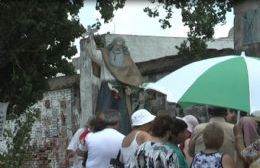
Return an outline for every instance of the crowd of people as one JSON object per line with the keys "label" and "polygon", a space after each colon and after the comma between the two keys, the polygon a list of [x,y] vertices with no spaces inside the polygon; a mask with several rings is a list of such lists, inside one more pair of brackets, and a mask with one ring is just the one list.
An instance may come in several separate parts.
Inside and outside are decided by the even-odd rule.
{"label": "crowd of people", "polygon": [[88,126],[79,129],[73,136],[67,149],[66,161],[73,160],[72,168],[110,168],[114,167],[135,168],[230,168],[251,168],[260,167],[260,140],[258,134],[258,118],[250,116],[241,116],[239,122],[237,122],[236,112],[231,111],[224,108],[216,107],[209,107],[208,112],[210,116],[209,122],[205,123],[199,123],[198,119],[192,115],[188,115],[182,117],[173,116],[166,112],[161,112],[156,115],[151,114],[147,109],[140,109],[134,112],[131,117],[131,122],[132,130],[128,135],[124,135],[118,131],[120,118],[120,112],[115,110],[110,110],[99,113],[88,122]]}

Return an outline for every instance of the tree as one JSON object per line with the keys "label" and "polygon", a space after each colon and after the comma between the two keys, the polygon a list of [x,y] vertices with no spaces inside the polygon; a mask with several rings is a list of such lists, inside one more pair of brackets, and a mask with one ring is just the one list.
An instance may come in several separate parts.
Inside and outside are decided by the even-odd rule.
{"label": "tree", "polygon": [[126,0],[97,0],[96,3],[96,10],[98,10],[100,12],[102,20],[103,18],[104,20],[104,22],[107,23],[114,17],[114,11],[124,7]]}
{"label": "tree", "polygon": [[66,1],[58,0],[54,1],[48,0],[44,1],[38,0],[23,0],[19,1],[15,0],[0,0],[0,78],[1,82],[0,91],[0,101],[4,102],[9,101],[8,118],[18,116],[25,111],[26,108],[33,104],[42,97],[43,92],[48,90],[47,79],[54,77],[59,73],[68,74],[73,74],[74,72],[73,66],[67,60],[77,52],[75,47],[72,43],[74,39],[80,37],[85,31],[84,27],[80,24],[78,14],[79,10],[83,5],[83,0],[74,0]]}
{"label": "tree", "polygon": [[[182,13],[182,20],[185,26],[189,26],[188,38],[181,45],[176,47],[179,51],[178,55],[188,57],[192,61],[203,58],[203,55],[205,55],[207,46],[206,43],[207,41],[212,40],[214,33],[214,27],[218,24],[224,24],[226,19],[226,13],[231,11],[235,3],[242,1],[243,0],[178,0],[147,0],[152,3],[156,3],[158,4],[155,8],[147,7],[143,10],[145,11],[149,17],[160,17],[159,7],[163,7],[166,12],[166,16],[159,19],[162,29],[169,28],[172,26],[169,20],[172,16],[173,12],[173,8],[181,9]],[[107,0],[104,3],[103,0],[97,0],[96,9],[99,10],[101,15],[105,22],[109,22],[113,16],[113,11],[123,7],[125,3],[125,0],[115,0],[111,1]]]}
{"label": "tree", "polygon": [[22,167],[23,162],[30,158],[30,145],[29,147],[31,129],[38,113],[29,107],[42,98],[43,93],[48,90],[48,85],[47,80],[54,77],[59,73],[67,75],[74,74],[74,67],[67,61],[77,52],[76,48],[73,44],[74,39],[80,37],[85,31],[84,27],[80,24],[78,14],[79,10],[83,5],[83,0],[69,0],[65,1],[59,0],[0,0],[0,79],[1,83],[0,88],[0,102],[9,102],[9,106],[7,114],[7,120],[12,120],[13,129],[6,129],[4,134],[7,146],[7,151],[0,151],[0,160],[5,162],[3,166],[0,162],[0,167]]}

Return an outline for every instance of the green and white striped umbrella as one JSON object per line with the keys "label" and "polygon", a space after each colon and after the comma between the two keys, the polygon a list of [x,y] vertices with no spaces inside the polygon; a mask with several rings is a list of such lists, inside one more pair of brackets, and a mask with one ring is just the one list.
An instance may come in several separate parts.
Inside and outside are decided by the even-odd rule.
{"label": "green and white striped umbrella", "polygon": [[210,105],[231,108],[248,112],[253,113],[260,110],[260,58],[232,55],[229,56],[225,56],[207,59],[189,64],[171,73],[154,83],[148,83],[145,89],[153,89],[167,95],[167,101],[178,103],[184,106],[188,106],[198,104]]}

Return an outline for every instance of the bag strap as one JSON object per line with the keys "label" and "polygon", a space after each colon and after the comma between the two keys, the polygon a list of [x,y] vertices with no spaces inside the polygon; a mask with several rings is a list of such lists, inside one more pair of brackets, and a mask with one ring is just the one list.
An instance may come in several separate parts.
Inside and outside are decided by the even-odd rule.
{"label": "bag strap", "polygon": [[115,159],[120,160],[120,157],[121,151],[120,149],[117,155],[117,158]]}

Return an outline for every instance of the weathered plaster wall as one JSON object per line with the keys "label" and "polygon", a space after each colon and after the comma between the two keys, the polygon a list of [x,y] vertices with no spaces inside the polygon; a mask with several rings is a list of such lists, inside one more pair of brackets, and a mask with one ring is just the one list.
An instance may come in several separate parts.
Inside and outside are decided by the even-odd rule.
{"label": "weathered plaster wall", "polygon": [[[167,56],[172,56],[177,55],[178,51],[175,46],[179,46],[186,38],[182,37],[170,37],[150,36],[146,36],[128,35],[114,34],[110,34],[105,36],[105,43],[106,45],[110,43],[115,37],[119,36],[125,39],[127,45],[129,49],[131,56],[135,63],[136,62],[142,62],[160,58]],[[225,38],[221,38],[219,39],[215,39],[214,41],[208,42],[208,48],[211,49],[215,49],[234,48],[233,41],[233,39]]]}
{"label": "weathered plaster wall", "polygon": [[[168,56],[173,56],[177,55],[178,51],[175,46],[178,46],[187,38],[183,37],[172,37],[150,36],[130,35],[114,34],[105,34],[107,35],[103,35],[105,39],[105,45],[108,45],[114,38],[119,36],[125,39],[126,45],[127,45],[132,58],[134,62],[138,63],[140,62],[144,62],[161,58]],[[233,49],[234,47],[233,36],[232,32],[229,37],[216,39],[207,43],[209,49],[215,49],[219,50],[224,49]],[[80,58],[74,58],[73,63],[76,69],[80,69],[79,64],[80,66]],[[100,50],[97,50],[97,54],[100,58],[101,54]]]}

